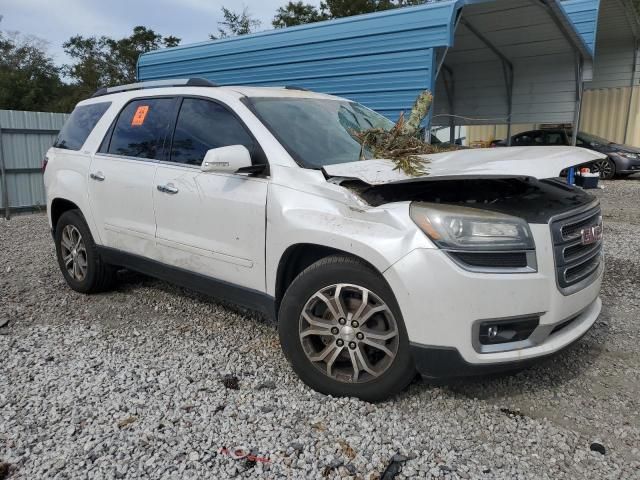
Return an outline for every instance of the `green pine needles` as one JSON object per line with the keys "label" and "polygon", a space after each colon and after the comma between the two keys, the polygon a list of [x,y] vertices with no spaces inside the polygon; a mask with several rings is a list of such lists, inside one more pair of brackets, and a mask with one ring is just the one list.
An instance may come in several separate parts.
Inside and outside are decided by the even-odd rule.
{"label": "green pine needles", "polygon": [[437,147],[423,141],[420,137],[420,125],[428,113],[433,101],[433,96],[430,91],[425,90],[416,98],[409,117],[405,120],[404,113],[401,114],[394,127],[388,131],[379,128],[365,130],[352,133],[361,143],[361,149],[360,160],[365,159],[365,149],[373,154],[373,158],[388,159],[395,163],[394,170],[399,170],[409,176],[420,176],[429,174],[426,167],[429,161],[419,155],[428,154],[451,150],[455,150],[456,146]]}

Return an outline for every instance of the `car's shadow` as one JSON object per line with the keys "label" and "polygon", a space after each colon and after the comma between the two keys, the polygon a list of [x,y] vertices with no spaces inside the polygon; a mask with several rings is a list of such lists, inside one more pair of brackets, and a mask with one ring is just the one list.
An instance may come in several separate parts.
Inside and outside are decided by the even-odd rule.
{"label": "car's shadow", "polygon": [[270,325],[276,326],[273,320],[267,317],[259,312],[244,308],[238,305],[215,298],[215,296],[210,296],[176,285],[133,271],[125,269],[120,269],[117,274],[118,275],[116,288],[119,293],[134,292],[141,288],[152,288],[168,295],[175,296],[205,304],[218,306],[235,313],[245,316],[251,320]]}
{"label": "car's shadow", "polygon": [[[604,306],[601,317],[587,334],[579,341],[553,356],[523,369],[485,375],[436,380],[417,377],[411,385],[400,397],[411,396],[423,389],[442,388],[454,395],[459,395],[473,399],[506,398],[546,390],[553,391],[579,377],[595,363],[601,354],[609,334],[609,313]],[[170,296],[177,296],[206,304],[216,305],[246,317],[248,321],[264,323],[277,328],[276,323],[257,312],[229,303],[129,270],[120,270],[118,274],[117,292],[134,292],[142,288],[151,288],[156,289]]]}

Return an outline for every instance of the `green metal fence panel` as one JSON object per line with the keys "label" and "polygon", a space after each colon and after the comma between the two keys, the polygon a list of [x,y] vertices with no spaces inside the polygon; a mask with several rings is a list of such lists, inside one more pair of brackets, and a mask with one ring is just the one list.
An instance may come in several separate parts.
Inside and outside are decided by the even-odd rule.
{"label": "green metal fence panel", "polygon": [[53,144],[58,132],[62,127],[69,115],[60,113],[0,110],[0,208],[6,210],[7,203],[11,211],[44,209],[46,205],[46,200],[41,169],[44,156],[49,147]]}

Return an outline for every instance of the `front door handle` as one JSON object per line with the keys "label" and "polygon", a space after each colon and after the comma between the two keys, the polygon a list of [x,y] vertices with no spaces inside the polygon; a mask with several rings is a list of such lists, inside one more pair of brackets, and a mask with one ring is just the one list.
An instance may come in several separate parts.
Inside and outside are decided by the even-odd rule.
{"label": "front door handle", "polygon": [[162,185],[157,185],[157,190],[164,193],[172,194],[176,194],[180,191],[173,184],[169,183],[170,184]]}
{"label": "front door handle", "polygon": [[105,176],[101,173],[103,172],[98,172],[94,173],[91,173],[90,176],[91,179],[102,182],[103,181],[105,180]]}

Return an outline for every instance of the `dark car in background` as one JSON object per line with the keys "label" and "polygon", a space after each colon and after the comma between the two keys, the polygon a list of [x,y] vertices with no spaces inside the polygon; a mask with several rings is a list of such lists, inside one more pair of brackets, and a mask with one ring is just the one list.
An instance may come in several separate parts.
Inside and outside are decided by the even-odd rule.
{"label": "dark car in background", "polygon": [[[600,137],[582,132],[578,132],[576,146],[598,151],[607,155],[606,159],[599,160],[588,165],[592,172],[598,172],[603,179],[610,179],[616,176],[625,176],[640,172],[640,148],[615,143]],[[511,137],[511,146],[536,146],[571,145],[572,131],[563,129],[540,129],[520,133]],[[491,147],[507,146],[507,140],[498,140],[491,143]]]}

